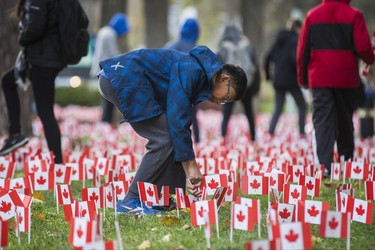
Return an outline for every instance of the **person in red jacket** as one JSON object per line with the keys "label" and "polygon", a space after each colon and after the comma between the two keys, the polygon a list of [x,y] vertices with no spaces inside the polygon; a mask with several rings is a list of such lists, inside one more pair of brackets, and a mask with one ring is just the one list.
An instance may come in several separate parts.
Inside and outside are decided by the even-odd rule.
{"label": "person in red jacket", "polygon": [[321,4],[310,10],[305,19],[299,38],[297,50],[297,63],[298,83],[305,88],[311,88],[313,99],[313,123],[315,131],[316,153],[320,164],[324,164],[326,170],[324,175],[329,176],[333,155],[335,140],[337,144],[338,155],[345,156],[345,160],[352,159],[354,150],[354,130],[352,118],[355,107],[354,103],[355,97],[355,89],[359,87],[360,81],[358,59],[362,59],[366,64],[372,64],[375,59],[363,14],[358,10],[349,5],[350,0],[323,0]]}

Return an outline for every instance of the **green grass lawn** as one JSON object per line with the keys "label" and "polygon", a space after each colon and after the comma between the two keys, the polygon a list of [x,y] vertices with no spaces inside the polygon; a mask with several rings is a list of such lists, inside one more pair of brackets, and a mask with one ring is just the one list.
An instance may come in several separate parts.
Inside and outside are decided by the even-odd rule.
{"label": "green grass lawn", "polygon": [[[142,249],[142,246],[149,246],[149,249],[206,249],[206,243],[203,228],[192,227],[190,220],[190,210],[180,211],[180,217],[176,218],[176,211],[169,212],[161,217],[155,215],[143,217],[125,214],[118,214],[117,219],[119,223],[124,249]],[[10,229],[8,249],[72,249],[68,242],[70,224],[65,221],[62,206],[57,213],[53,191],[38,192],[46,199],[43,203],[33,202],[32,209],[31,243],[27,244],[27,233],[21,233],[21,243],[20,246],[15,235],[14,230]],[[254,232],[235,230],[233,234],[233,243],[229,241],[230,226],[230,202],[225,202],[219,210],[219,229],[220,237],[217,237],[215,227],[213,226],[213,235],[211,239],[211,249],[244,249],[245,242],[258,239],[257,225]],[[351,249],[373,249],[375,245],[375,226],[352,222],[351,227]],[[313,243],[313,249],[346,249],[346,239],[324,238],[319,238],[319,225],[312,225]],[[103,225],[104,240],[112,240],[116,238],[114,209],[106,209]],[[262,215],[261,224],[261,239],[268,239],[266,222],[267,196],[259,196],[251,195],[245,197],[260,199]],[[318,200],[329,201],[331,210],[335,210],[335,191],[322,185],[320,196]],[[82,183],[75,180],[72,184],[73,195],[75,200],[81,200],[81,193]],[[365,199],[363,181],[361,187],[355,190],[355,198]],[[12,228],[13,223],[11,221],[10,226]],[[99,208],[99,212],[104,211]]]}

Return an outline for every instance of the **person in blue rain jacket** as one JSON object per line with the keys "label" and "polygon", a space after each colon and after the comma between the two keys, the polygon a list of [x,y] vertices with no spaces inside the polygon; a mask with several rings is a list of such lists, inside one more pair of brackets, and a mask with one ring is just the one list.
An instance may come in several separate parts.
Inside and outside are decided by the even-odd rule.
{"label": "person in blue rain jacket", "polygon": [[135,132],[149,141],[146,145],[147,151],[143,157],[134,179],[125,198],[117,203],[117,212],[124,212],[154,214],[157,210],[140,205],[137,182],[147,182],[156,184],[159,190],[164,186],[169,186],[171,191],[176,187],[186,188],[183,186],[175,186],[183,180],[188,192],[198,197],[201,193],[202,176],[197,165],[193,149],[190,127],[193,107],[203,101],[208,100],[215,103],[225,103],[241,99],[247,84],[246,74],[240,67],[228,64],[222,65],[218,58],[211,50],[204,46],[197,46],[188,53],[185,53],[167,49],[142,49],[129,52],[100,62],[101,71],[99,73],[99,90],[103,97],[114,103],[123,115],[125,121],[130,123]]}

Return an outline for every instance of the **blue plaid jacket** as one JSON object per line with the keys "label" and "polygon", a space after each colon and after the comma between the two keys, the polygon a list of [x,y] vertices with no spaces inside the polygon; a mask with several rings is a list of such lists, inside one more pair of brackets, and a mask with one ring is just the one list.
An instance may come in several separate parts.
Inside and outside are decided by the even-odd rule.
{"label": "blue plaid jacket", "polygon": [[215,73],[223,67],[217,56],[211,50],[204,46],[197,46],[188,53],[184,53],[166,49],[142,49],[129,52],[100,62],[100,66],[104,72],[105,77],[109,79],[117,95],[125,121],[130,123],[140,121],[165,113],[168,120],[170,135],[175,151],[175,161],[182,161],[189,160],[194,158],[190,128],[191,122],[192,107],[209,98],[213,85],[212,78]]}

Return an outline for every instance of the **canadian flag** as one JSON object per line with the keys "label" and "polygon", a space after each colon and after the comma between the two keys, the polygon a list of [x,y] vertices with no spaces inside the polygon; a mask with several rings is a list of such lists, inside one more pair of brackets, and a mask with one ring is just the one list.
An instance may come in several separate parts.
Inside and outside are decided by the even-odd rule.
{"label": "canadian flag", "polygon": [[284,203],[288,203],[297,205],[299,199],[300,200],[306,200],[307,194],[307,189],[305,186],[292,184],[284,184],[284,193],[283,195]]}
{"label": "canadian flag", "polygon": [[109,170],[108,175],[104,176],[106,177],[106,183],[112,182],[116,181],[125,180],[125,174],[120,170]]}
{"label": "canadian flag", "polygon": [[252,212],[254,213],[254,217],[257,223],[259,221],[260,217],[260,212],[261,214],[260,207],[260,200],[258,199],[253,199],[242,197],[237,197],[236,202],[236,204],[238,204],[246,206],[252,208]]}
{"label": "canadian flag", "polygon": [[276,172],[272,172],[264,174],[269,177],[269,188],[273,188],[276,189],[281,192],[282,190],[283,192],[283,187],[285,179],[285,175],[284,173]]}
{"label": "canadian flag", "polygon": [[268,176],[254,175],[252,176],[242,176],[241,181],[241,190],[243,194],[246,194],[267,195],[269,190],[268,187]]}
{"label": "canadian flag", "polygon": [[336,180],[340,181],[341,179],[342,172],[342,168],[341,163],[331,163],[331,178],[332,180]]}
{"label": "canadian flag", "polygon": [[330,208],[330,203],[328,202],[310,200],[307,200],[303,201],[298,201],[297,209],[298,211],[298,221],[305,222],[313,224],[320,224],[322,211],[328,211]]}
{"label": "canadian flag", "polygon": [[[294,204],[276,203],[270,203],[269,205],[269,215],[272,221],[274,221],[280,223],[287,223],[294,222],[295,220],[295,206]],[[274,220],[276,219],[272,217],[272,213],[270,211],[271,211],[274,210],[276,211],[277,220]]]}
{"label": "canadian flag", "polygon": [[29,194],[33,193],[32,184],[31,186],[30,178],[27,176],[23,177],[21,177],[12,179],[10,180],[9,189],[13,189],[18,191],[18,192],[22,190],[25,194]]}
{"label": "canadian flag", "polygon": [[157,204],[153,204],[155,205],[160,206],[169,206],[169,195],[170,191],[169,190],[169,186],[162,186],[161,192],[160,192],[159,196],[159,200]]}
{"label": "canadian flag", "polygon": [[84,171],[84,164],[82,163],[66,163],[65,165],[72,168],[72,171],[71,180],[80,180],[82,181],[86,179]]}
{"label": "canadian flag", "polygon": [[207,157],[206,160],[206,171],[207,175],[214,175],[218,173],[219,166],[218,161],[218,159],[216,158]]}
{"label": "canadian flag", "polygon": [[368,164],[364,162],[346,162],[345,167],[345,178],[358,179],[363,180],[367,180],[368,176],[369,168],[369,164]]}
{"label": "canadian flag", "polygon": [[344,192],[337,190],[336,193],[336,211],[345,212],[352,212],[354,204],[354,198]]}
{"label": "canadian flag", "polygon": [[375,192],[375,181],[366,181],[365,184],[365,190],[366,200],[375,200],[374,196]]}
{"label": "canadian flag", "polygon": [[207,175],[206,166],[206,162],[205,158],[201,157],[197,157],[196,159],[197,165],[202,175],[205,176]]}
{"label": "canadian flag", "polygon": [[216,202],[213,200],[204,200],[202,201],[198,201],[191,203],[191,222],[193,226],[197,226],[204,225],[205,223],[204,213],[208,213],[209,217],[210,223],[211,224],[217,223],[218,220]]}
{"label": "canadian flag", "polygon": [[72,204],[73,202],[73,197],[71,187],[69,184],[63,184],[59,185],[56,185],[57,194],[56,199],[57,197],[57,204],[59,205]]}
{"label": "canadian flag", "polygon": [[82,191],[82,201],[89,201],[91,200],[96,202],[97,207],[103,208],[103,203],[102,198],[100,194],[100,188],[94,187],[90,188],[82,188],[81,193]]}
{"label": "canadian flag", "polygon": [[100,175],[104,176],[108,174],[109,166],[109,160],[107,158],[101,157],[100,158],[96,158],[95,161],[94,167],[99,170]]}
{"label": "canadian flag", "polygon": [[1,190],[0,193],[0,217],[3,221],[12,218],[15,214],[15,206],[14,201],[17,200],[19,201],[19,197],[16,191],[12,190],[13,191]]}
{"label": "canadian flag", "polygon": [[81,247],[74,247],[74,250],[108,250],[119,249],[117,245],[116,241],[112,240],[108,241],[99,240],[101,241],[97,241],[89,243],[88,243]]}
{"label": "canadian flag", "polygon": [[228,182],[228,186],[227,191],[225,197],[225,201],[235,201],[237,197],[239,185],[238,182]]}
{"label": "canadian flag", "polygon": [[0,177],[0,189],[10,189],[10,180],[8,179],[1,179]]}
{"label": "canadian flag", "polygon": [[18,237],[21,235],[18,233],[23,232],[30,232],[31,224],[31,218],[30,207],[16,207],[15,213],[14,228],[16,232],[17,237]]}
{"label": "canadian flag", "polygon": [[26,177],[29,173],[38,172],[44,172],[48,170],[46,162],[43,160],[38,159],[34,160],[26,161],[24,165],[24,174]]}
{"label": "canadian flag", "polygon": [[140,197],[141,201],[148,202],[154,204],[158,203],[159,200],[157,187],[155,184],[144,182],[138,182],[138,190]]}
{"label": "canadian flag", "polygon": [[320,224],[319,233],[321,237],[342,238],[347,238],[348,236],[348,218],[350,221],[350,219],[346,213],[344,213],[337,211],[323,211],[321,215],[321,222]]}
{"label": "canadian flag", "polygon": [[236,229],[248,231],[253,231],[255,223],[257,223],[257,211],[256,207],[247,207],[249,206],[234,203],[232,204],[231,215],[231,224],[233,229]]}
{"label": "canadian flag", "polygon": [[128,191],[130,183],[126,181],[114,181],[116,182],[112,182],[112,184],[114,189],[114,193],[116,197],[117,200],[122,200],[125,196]]}
{"label": "canadian flag", "polygon": [[225,199],[226,193],[228,188],[226,187],[218,187],[215,192],[212,198],[212,199],[216,200],[216,203],[218,210]]}
{"label": "canadian flag", "polygon": [[227,175],[225,174],[211,174],[213,175],[208,175],[204,176],[204,186],[206,187],[207,195],[213,195],[218,187],[226,187],[228,186],[227,179]]}
{"label": "canadian flag", "polygon": [[69,184],[71,183],[71,179],[72,169],[71,167],[66,167],[65,165],[61,164],[56,164],[54,165],[55,179],[56,183],[60,183]]}
{"label": "canadian flag", "polygon": [[114,160],[116,163],[116,168],[114,169],[120,169],[121,167],[125,167],[131,169],[133,172],[136,168],[135,158],[133,154],[124,154],[122,155],[117,155],[115,159]]}
{"label": "canadian flag", "polygon": [[47,172],[34,172],[29,174],[30,176],[32,185],[34,190],[41,190],[39,191],[48,190],[54,190],[55,184],[55,174],[53,171],[49,171]]}
{"label": "canadian flag", "polygon": [[0,217],[0,246],[2,247],[6,247],[8,246],[9,230],[9,221],[7,220],[2,220]]}
{"label": "canadian flag", "polygon": [[187,207],[186,200],[186,196],[184,191],[183,188],[175,188],[176,199],[177,207],[177,208],[182,209],[186,208]]}
{"label": "canadian flag", "polygon": [[291,180],[293,182],[298,182],[300,177],[300,175],[305,175],[305,169],[303,165],[289,165],[288,170],[289,180]]}
{"label": "canadian flag", "polygon": [[6,178],[10,179],[13,178],[15,169],[15,162],[9,161],[11,160],[7,160],[4,158],[0,158],[0,178],[6,179]]}
{"label": "canadian flag", "polygon": [[131,172],[129,173],[125,173],[125,181],[129,183],[129,185],[133,182],[136,172]]}
{"label": "canadian flag", "polygon": [[107,184],[109,185],[103,186],[102,191],[103,189],[103,193],[104,191],[103,197],[105,201],[105,207],[115,209],[115,205],[117,201],[114,189],[112,183]]}
{"label": "canadian flag", "polygon": [[253,175],[260,170],[260,164],[256,161],[246,161],[244,165],[244,175],[248,175],[249,176]]}
{"label": "canadian flag", "polygon": [[91,159],[85,158],[84,158],[82,162],[82,164],[85,170],[86,170],[85,173],[86,174],[85,179],[89,180],[92,179],[93,179],[94,172],[95,166],[95,161]]}
{"label": "canadian flag", "polygon": [[73,218],[70,224],[69,239],[69,243],[76,247],[79,246],[83,246],[87,243],[93,242],[96,228],[96,221],[88,221],[84,218],[75,217],[77,218]]}
{"label": "canadian flag", "polygon": [[351,212],[352,216],[352,220],[368,224],[372,224],[373,208],[373,204],[370,202],[369,202],[355,198],[354,201],[353,211]]}
{"label": "canadian flag", "polygon": [[71,204],[67,204],[63,206],[64,213],[66,221],[71,221],[71,219],[76,218],[83,218],[88,221],[94,220],[95,219],[98,212],[97,207],[95,201],[75,201]]}
{"label": "canadian flag", "polygon": [[281,243],[282,249],[311,249],[312,247],[312,243],[311,226],[309,223],[295,222],[291,223],[280,224],[279,226]]}
{"label": "canadian flag", "polygon": [[100,179],[100,170],[98,168],[94,167],[93,168],[93,174],[94,172],[93,176],[92,183],[94,187],[100,187],[101,184]]}
{"label": "canadian flag", "polygon": [[320,179],[314,177],[302,175],[300,175],[299,185],[305,186],[307,189],[307,195],[313,196],[315,197],[319,197],[320,187],[321,183]]}
{"label": "canadian flag", "polygon": [[281,249],[281,245],[280,247],[277,243],[279,243],[279,239],[275,240],[255,240],[250,242],[246,242],[245,245],[245,249],[248,250],[253,250],[270,249]]}

